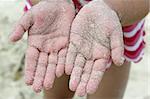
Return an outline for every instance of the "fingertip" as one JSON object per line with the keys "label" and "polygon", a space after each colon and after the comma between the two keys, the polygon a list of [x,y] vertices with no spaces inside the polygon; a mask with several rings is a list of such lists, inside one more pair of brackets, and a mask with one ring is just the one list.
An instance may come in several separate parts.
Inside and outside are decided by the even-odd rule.
{"label": "fingertip", "polygon": [[56,72],[56,77],[59,78],[64,74]]}
{"label": "fingertip", "polygon": [[34,78],[34,77],[30,72],[26,71],[25,70],[25,75],[24,79],[27,86],[28,85],[29,86],[33,84]]}
{"label": "fingertip", "polygon": [[25,80],[25,84],[28,86],[32,85],[33,84],[33,80]]}
{"label": "fingertip", "polygon": [[66,75],[71,75],[72,69],[73,66],[69,65],[66,65],[65,67],[65,71]]}
{"label": "fingertip", "polygon": [[76,91],[77,86],[77,82],[74,80],[75,81],[70,81],[69,85],[69,89],[72,91]]}
{"label": "fingertip", "polygon": [[13,32],[10,36],[10,40],[13,42],[15,42],[21,39],[25,32],[24,28],[20,25],[16,25],[16,26],[13,31]]}
{"label": "fingertip", "polygon": [[77,89],[76,92],[76,94],[80,97],[82,97],[86,95],[86,85],[84,84],[80,84]]}
{"label": "fingertip", "polygon": [[90,79],[87,85],[87,88],[86,89],[88,94],[94,94],[98,88],[100,83],[101,83],[103,75],[104,75],[104,72],[98,71],[97,72],[93,71],[91,75]]}
{"label": "fingertip", "polygon": [[44,81],[43,86],[45,90],[48,90],[52,88],[53,86],[53,82],[46,77],[46,79]]}
{"label": "fingertip", "polygon": [[44,88],[45,90],[49,90],[53,87],[52,84],[47,84],[49,83],[44,82]]}
{"label": "fingertip", "polygon": [[48,90],[52,88],[55,81],[56,74],[55,76],[56,73],[55,72],[56,68],[54,64],[50,64],[50,62],[47,68],[47,72],[46,72],[44,80],[43,85],[46,90]]}
{"label": "fingertip", "polygon": [[63,72],[56,71],[56,77],[59,78],[65,73]]}
{"label": "fingertip", "polygon": [[41,87],[34,85],[33,84],[32,88],[36,93],[40,93],[42,91],[42,87]]}
{"label": "fingertip", "polygon": [[114,64],[118,66],[122,66],[123,65],[125,61],[124,54],[124,47],[117,47],[113,49],[112,50],[111,54],[112,52],[112,59]]}
{"label": "fingertip", "polygon": [[126,58],[122,57],[118,59],[113,59],[114,64],[117,66],[122,66],[124,64],[125,60],[125,59]]}
{"label": "fingertip", "polygon": [[64,64],[58,64],[56,68],[56,77],[59,78],[64,74]]}
{"label": "fingertip", "polygon": [[83,93],[80,93],[76,92],[76,95],[80,97],[83,97],[87,94]]}
{"label": "fingertip", "polygon": [[94,94],[95,93],[97,88],[96,87],[95,85],[88,84],[87,87],[87,93],[90,94]]}
{"label": "fingertip", "polygon": [[76,89],[73,85],[69,85],[69,89],[72,91],[75,91]]}
{"label": "fingertip", "polygon": [[95,91],[93,90],[89,90],[91,89],[87,90],[87,93],[90,94],[90,95],[95,93]]}
{"label": "fingertip", "polygon": [[84,97],[86,94],[83,92],[76,92],[76,95],[80,97]]}
{"label": "fingertip", "polygon": [[53,88],[53,83],[55,82],[45,79],[44,84],[43,82],[43,86],[45,90],[49,90]]}
{"label": "fingertip", "polygon": [[41,91],[41,89],[35,89],[33,90],[37,93],[40,93]]}
{"label": "fingertip", "polygon": [[21,39],[19,38],[21,37],[14,36],[12,34],[9,38],[9,42],[15,43],[16,42]]}

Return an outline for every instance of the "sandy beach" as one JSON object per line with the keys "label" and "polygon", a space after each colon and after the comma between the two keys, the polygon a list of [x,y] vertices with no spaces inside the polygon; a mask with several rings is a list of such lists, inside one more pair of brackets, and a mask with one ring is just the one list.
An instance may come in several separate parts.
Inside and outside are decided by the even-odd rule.
{"label": "sandy beach", "polygon": [[[24,0],[0,0],[0,99],[42,99],[42,93],[38,94],[35,94],[30,87],[27,87],[24,83],[23,77],[23,73],[24,65],[23,67],[24,61],[24,55],[26,47],[27,47],[26,42],[26,34],[23,39],[16,44],[13,44],[9,42],[8,37],[12,30],[13,26],[23,13]],[[131,68],[129,81],[125,94],[124,99],[150,99],[150,85],[148,85],[148,83],[150,84],[150,14],[146,19],[146,23],[145,27],[146,33],[146,37],[145,39],[147,44],[146,46],[144,58],[140,63],[136,64],[133,63]],[[82,98],[76,97],[76,99],[80,99]]]}

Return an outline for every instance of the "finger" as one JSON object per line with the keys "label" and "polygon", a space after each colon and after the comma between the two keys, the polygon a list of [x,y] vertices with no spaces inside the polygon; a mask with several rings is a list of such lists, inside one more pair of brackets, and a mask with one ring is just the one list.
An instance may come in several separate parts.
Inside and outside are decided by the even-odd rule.
{"label": "finger", "polygon": [[13,42],[15,42],[21,39],[23,35],[29,28],[33,23],[33,21],[31,11],[29,11],[25,13],[18,22],[15,27],[12,34],[10,36],[10,40]]}
{"label": "finger", "polygon": [[57,53],[52,53],[49,55],[48,64],[48,65],[45,78],[44,83],[44,87],[47,91],[48,90],[53,87],[53,85],[55,78],[56,71],[57,59]]}
{"label": "finger", "polygon": [[65,73],[68,75],[70,75],[72,71],[76,57],[77,54],[75,46],[71,43],[70,42],[69,48],[67,54],[65,68]]}
{"label": "finger", "polygon": [[[116,29],[115,27],[115,29],[112,33],[110,38],[111,40],[111,53],[112,59],[115,64],[119,66],[123,64],[125,59],[124,58],[124,45],[123,38],[123,34],[122,30],[121,25],[118,25]],[[119,22],[118,24],[120,24]]]}
{"label": "finger", "polygon": [[93,69],[91,74],[90,79],[87,85],[87,89],[86,89],[88,94],[92,94],[95,93],[96,89],[97,91],[98,86],[102,79],[104,73],[106,69],[106,65],[108,61],[104,59],[100,59],[96,61],[95,62],[93,66]]}
{"label": "finger", "polygon": [[35,91],[36,92],[40,92],[42,90],[44,78],[45,77],[46,69],[48,61],[48,54],[43,52],[41,52],[39,56],[38,64],[37,69],[35,75],[34,81],[33,84],[33,88]]}
{"label": "finger", "polygon": [[86,94],[86,90],[87,84],[89,80],[91,71],[92,71],[93,63],[93,61],[87,61],[84,68],[82,78],[81,76],[81,80],[77,88],[76,93],[78,96],[85,96]]}
{"label": "finger", "polygon": [[83,68],[85,64],[85,58],[80,54],[76,56],[78,57],[76,58],[73,70],[71,74],[69,86],[72,91],[75,91],[80,81],[83,69]]}
{"label": "finger", "polygon": [[26,53],[25,66],[26,64],[25,69],[25,81],[27,85],[32,85],[33,83],[34,78],[37,64],[39,56],[39,52],[36,48],[32,47],[29,46]]}
{"label": "finger", "polygon": [[67,48],[63,49],[59,52],[58,57],[58,63],[56,69],[56,75],[57,77],[61,77],[64,73],[65,65],[66,56],[67,52]]}

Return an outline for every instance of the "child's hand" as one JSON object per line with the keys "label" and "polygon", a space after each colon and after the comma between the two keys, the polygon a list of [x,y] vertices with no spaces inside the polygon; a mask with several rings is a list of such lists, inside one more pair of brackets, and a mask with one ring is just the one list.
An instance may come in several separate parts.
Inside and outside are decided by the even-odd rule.
{"label": "child's hand", "polygon": [[64,72],[64,67],[66,54],[68,43],[70,29],[72,21],[75,15],[75,11],[72,5],[67,2],[67,0],[43,0],[38,4],[36,5],[23,16],[20,20],[16,26],[13,33],[10,37],[11,41],[15,42],[21,39],[24,33],[24,32],[28,31],[28,48],[26,54],[26,60],[25,77],[26,83],[33,86],[33,88],[36,92],[40,92],[44,85],[45,90],[46,89],[50,89],[52,86],[54,82],[55,76],[56,74],[59,78]]}
{"label": "child's hand", "polygon": [[106,5],[103,1],[99,0],[94,0],[82,8],[74,20],[72,25],[70,38],[70,42],[68,51],[67,55],[65,71],[68,75],[71,74],[70,83],[70,88],[72,91],[76,91],[76,93],[80,96],[82,96],[86,94],[86,93],[91,94],[95,92],[98,87],[99,84],[102,79],[104,73],[106,69],[106,67],[110,58],[111,55],[113,60],[113,61],[116,65],[120,65],[124,63],[124,57],[123,59],[124,51],[123,34],[121,25],[119,21],[119,19],[116,13]]}

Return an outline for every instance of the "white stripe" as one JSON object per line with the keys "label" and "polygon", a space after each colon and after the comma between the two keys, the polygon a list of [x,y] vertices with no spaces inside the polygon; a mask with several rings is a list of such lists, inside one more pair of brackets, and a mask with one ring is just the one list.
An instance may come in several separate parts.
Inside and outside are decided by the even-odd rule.
{"label": "white stripe", "polygon": [[88,1],[82,0],[78,0],[81,4],[83,6],[88,3]]}
{"label": "white stripe", "polygon": [[31,5],[28,1],[25,0],[25,3],[28,9],[31,9],[32,6]]}
{"label": "white stripe", "polygon": [[138,25],[134,28],[135,29],[130,32],[124,32],[124,36],[128,38],[130,38],[134,36],[137,32],[137,31],[141,29],[141,28],[144,23],[144,19],[138,23]]}
{"label": "white stripe", "polygon": [[140,54],[137,58],[133,59],[130,58],[124,55],[124,56],[127,61],[133,62],[137,62],[142,58],[144,54],[144,50],[142,50]]}
{"label": "white stripe", "polygon": [[126,50],[131,51],[136,51],[140,46],[144,39],[143,34],[144,29],[143,31],[142,29],[140,36],[140,37],[134,46],[130,46],[124,45]]}

